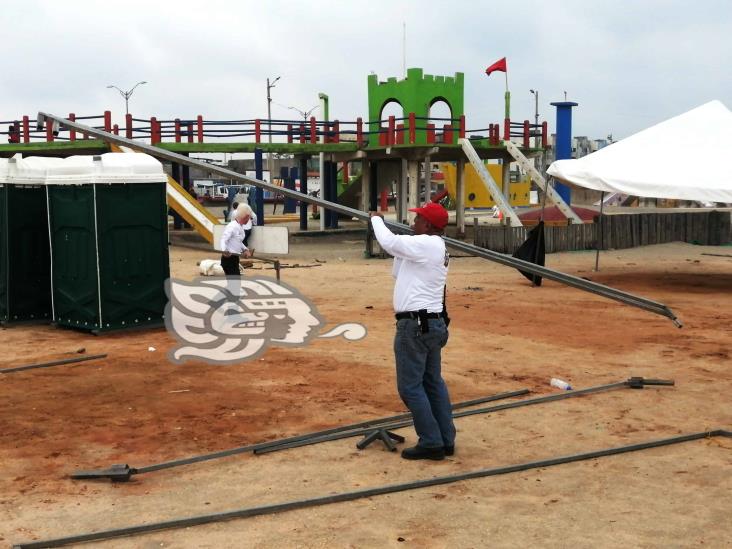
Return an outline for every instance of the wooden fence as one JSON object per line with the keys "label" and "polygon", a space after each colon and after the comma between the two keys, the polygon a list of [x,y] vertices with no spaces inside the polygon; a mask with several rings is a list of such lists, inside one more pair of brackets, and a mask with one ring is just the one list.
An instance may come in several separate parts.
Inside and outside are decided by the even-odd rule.
{"label": "wooden fence", "polygon": [[[597,243],[602,233],[601,250],[619,249],[678,241],[704,245],[720,245],[732,241],[732,214],[727,211],[706,211],[704,212],[656,213],[606,215],[589,224],[545,227],[545,245],[547,253],[576,250],[597,249]],[[515,227],[477,226],[475,230],[475,245],[503,253],[513,253],[525,240],[530,227]]]}

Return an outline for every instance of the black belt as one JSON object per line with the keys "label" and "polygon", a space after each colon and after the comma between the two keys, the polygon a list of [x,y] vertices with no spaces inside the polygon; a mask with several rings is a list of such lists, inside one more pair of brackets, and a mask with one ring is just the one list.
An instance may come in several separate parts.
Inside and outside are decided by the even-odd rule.
{"label": "black belt", "polygon": [[394,314],[397,320],[406,319],[412,319],[427,318],[427,319],[444,318],[446,316],[444,312],[434,313],[429,313],[427,312],[422,315],[418,312],[403,312]]}
{"label": "black belt", "polygon": [[417,319],[422,333],[426,333],[429,332],[429,328],[428,319],[448,318],[445,312],[434,313],[430,313],[425,309],[421,309],[423,310],[396,313],[395,316],[396,320],[409,319]]}

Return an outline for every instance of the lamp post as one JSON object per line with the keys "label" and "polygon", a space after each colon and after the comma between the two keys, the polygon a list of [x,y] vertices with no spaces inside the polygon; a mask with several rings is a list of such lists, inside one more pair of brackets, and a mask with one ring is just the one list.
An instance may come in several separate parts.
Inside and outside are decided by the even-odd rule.
{"label": "lamp post", "polygon": [[112,88],[117,90],[122,96],[125,100],[125,104],[126,114],[129,114],[129,109],[128,107],[129,99],[132,95],[136,87],[149,83],[146,81],[141,81],[136,84],[130,89],[126,91],[124,91],[118,87],[114,85],[108,85],[107,87],[108,89]]}
{"label": "lamp post", "polygon": [[[275,87],[276,82],[280,79],[280,75],[271,81],[267,77],[267,97],[268,119],[268,143],[271,145],[272,141],[271,126],[271,103],[272,101],[270,92],[271,88]],[[269,182],[272,183],[273,181],[273,176],[272,172],[273,168],[272,161],[271,147],[270,147],[268,151],[268,160]]]}
{"label": "lamp post", "polygon": [[[538,118],[539,120],[538,103],[539,94],[538,90],[530,89],[530,92],[534,95],[535,101],[535,132],[538,128]],[[539,141],[539,137],[535,134],[534,144],[534,148],[538,148]]]}
{"label": "lamp post", "polygon": [[[326,128],[329,120],[329,98],[327,94],[321,92],[317,95],[320,101],[321,117]],[[325,152],[319,152],[319,169],[320,175],[321,197],[325,197]],[[326,229],[325,218],[325,210],[322,206],[319,208],[320,222],[320,230],[322,231]],[[325,143],[325,131],[323,131],[319,139],[320,143]]]}
{"label": "lamp post", "polygon": [[311,108],[311,109],[307,111],[303,111],[298,108],[291,106],[287,107],[288,109],[297,111],[299,114],[303,116],[304,120],[307,121],[309,116],[320,106],[316,105]]}

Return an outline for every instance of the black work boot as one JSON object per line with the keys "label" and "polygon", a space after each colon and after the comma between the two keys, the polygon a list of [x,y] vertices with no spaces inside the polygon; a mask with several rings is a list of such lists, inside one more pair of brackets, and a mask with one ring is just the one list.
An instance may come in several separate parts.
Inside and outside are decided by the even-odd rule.
{"label": "black work boot", "polygon": [[455,446],[453,445],[446,445],[444,448],[445,457],[446,456],[453,456],[455,452]]}
{"label": "black work boot", "polygon": [[427,448],[418,445],[413,447],[404,449],[401,454],[402,458],[412,460],[426,459],[439,461],[444,459],[445,455],[445,451],[443,447]]}

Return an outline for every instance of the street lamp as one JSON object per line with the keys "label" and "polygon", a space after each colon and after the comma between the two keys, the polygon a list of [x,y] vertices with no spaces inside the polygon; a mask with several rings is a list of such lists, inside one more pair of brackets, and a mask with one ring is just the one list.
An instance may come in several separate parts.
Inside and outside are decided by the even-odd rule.
{"label": "street lamp", "polygon": [[298,108],[291,106],[287,107],[288,109],[297,111],[300,115],[302,115],[305,121],[307,121],[309,116],[313,113],[315,109],[317,109],[319,105],[314,105],[311,109],[307,111],[303,111]]}
{"label": "street lamp", "polygon": [[[539,94],[538,90],[530,89],[530,92],[534,95],[535,99],[535,131],[539,130],[538,129],[538,123],[539,115],[538,108]],[[538,149],[539,140],[538,135],[535,135],[534,146]]]}
{"label": "street lamp", "polygon": [[[272,101],[270,92],[271,88],[275,87],[276,82],[282,77],[278,76],[272,81],[267,77],[267,97],[268,119],[268,141],[270,145],[272,141],[271,124],[271,103]],[[271,146],[268,151],[268,167],[270,184],[273,180],[273,176],[272,172],[273,168],[272,161]]]}
{"label": "street lamp", "polygon": [[130,89],[126,91],[124,91],[115,85],[111,85],[107,86],[108,89],[111,88],[115,89],[124,97],[125,101],[126,114],[129,114],[128,104],[129,100],[137,86],[142,85],[149,83],[146,81],[141,81],[136,84]]}

